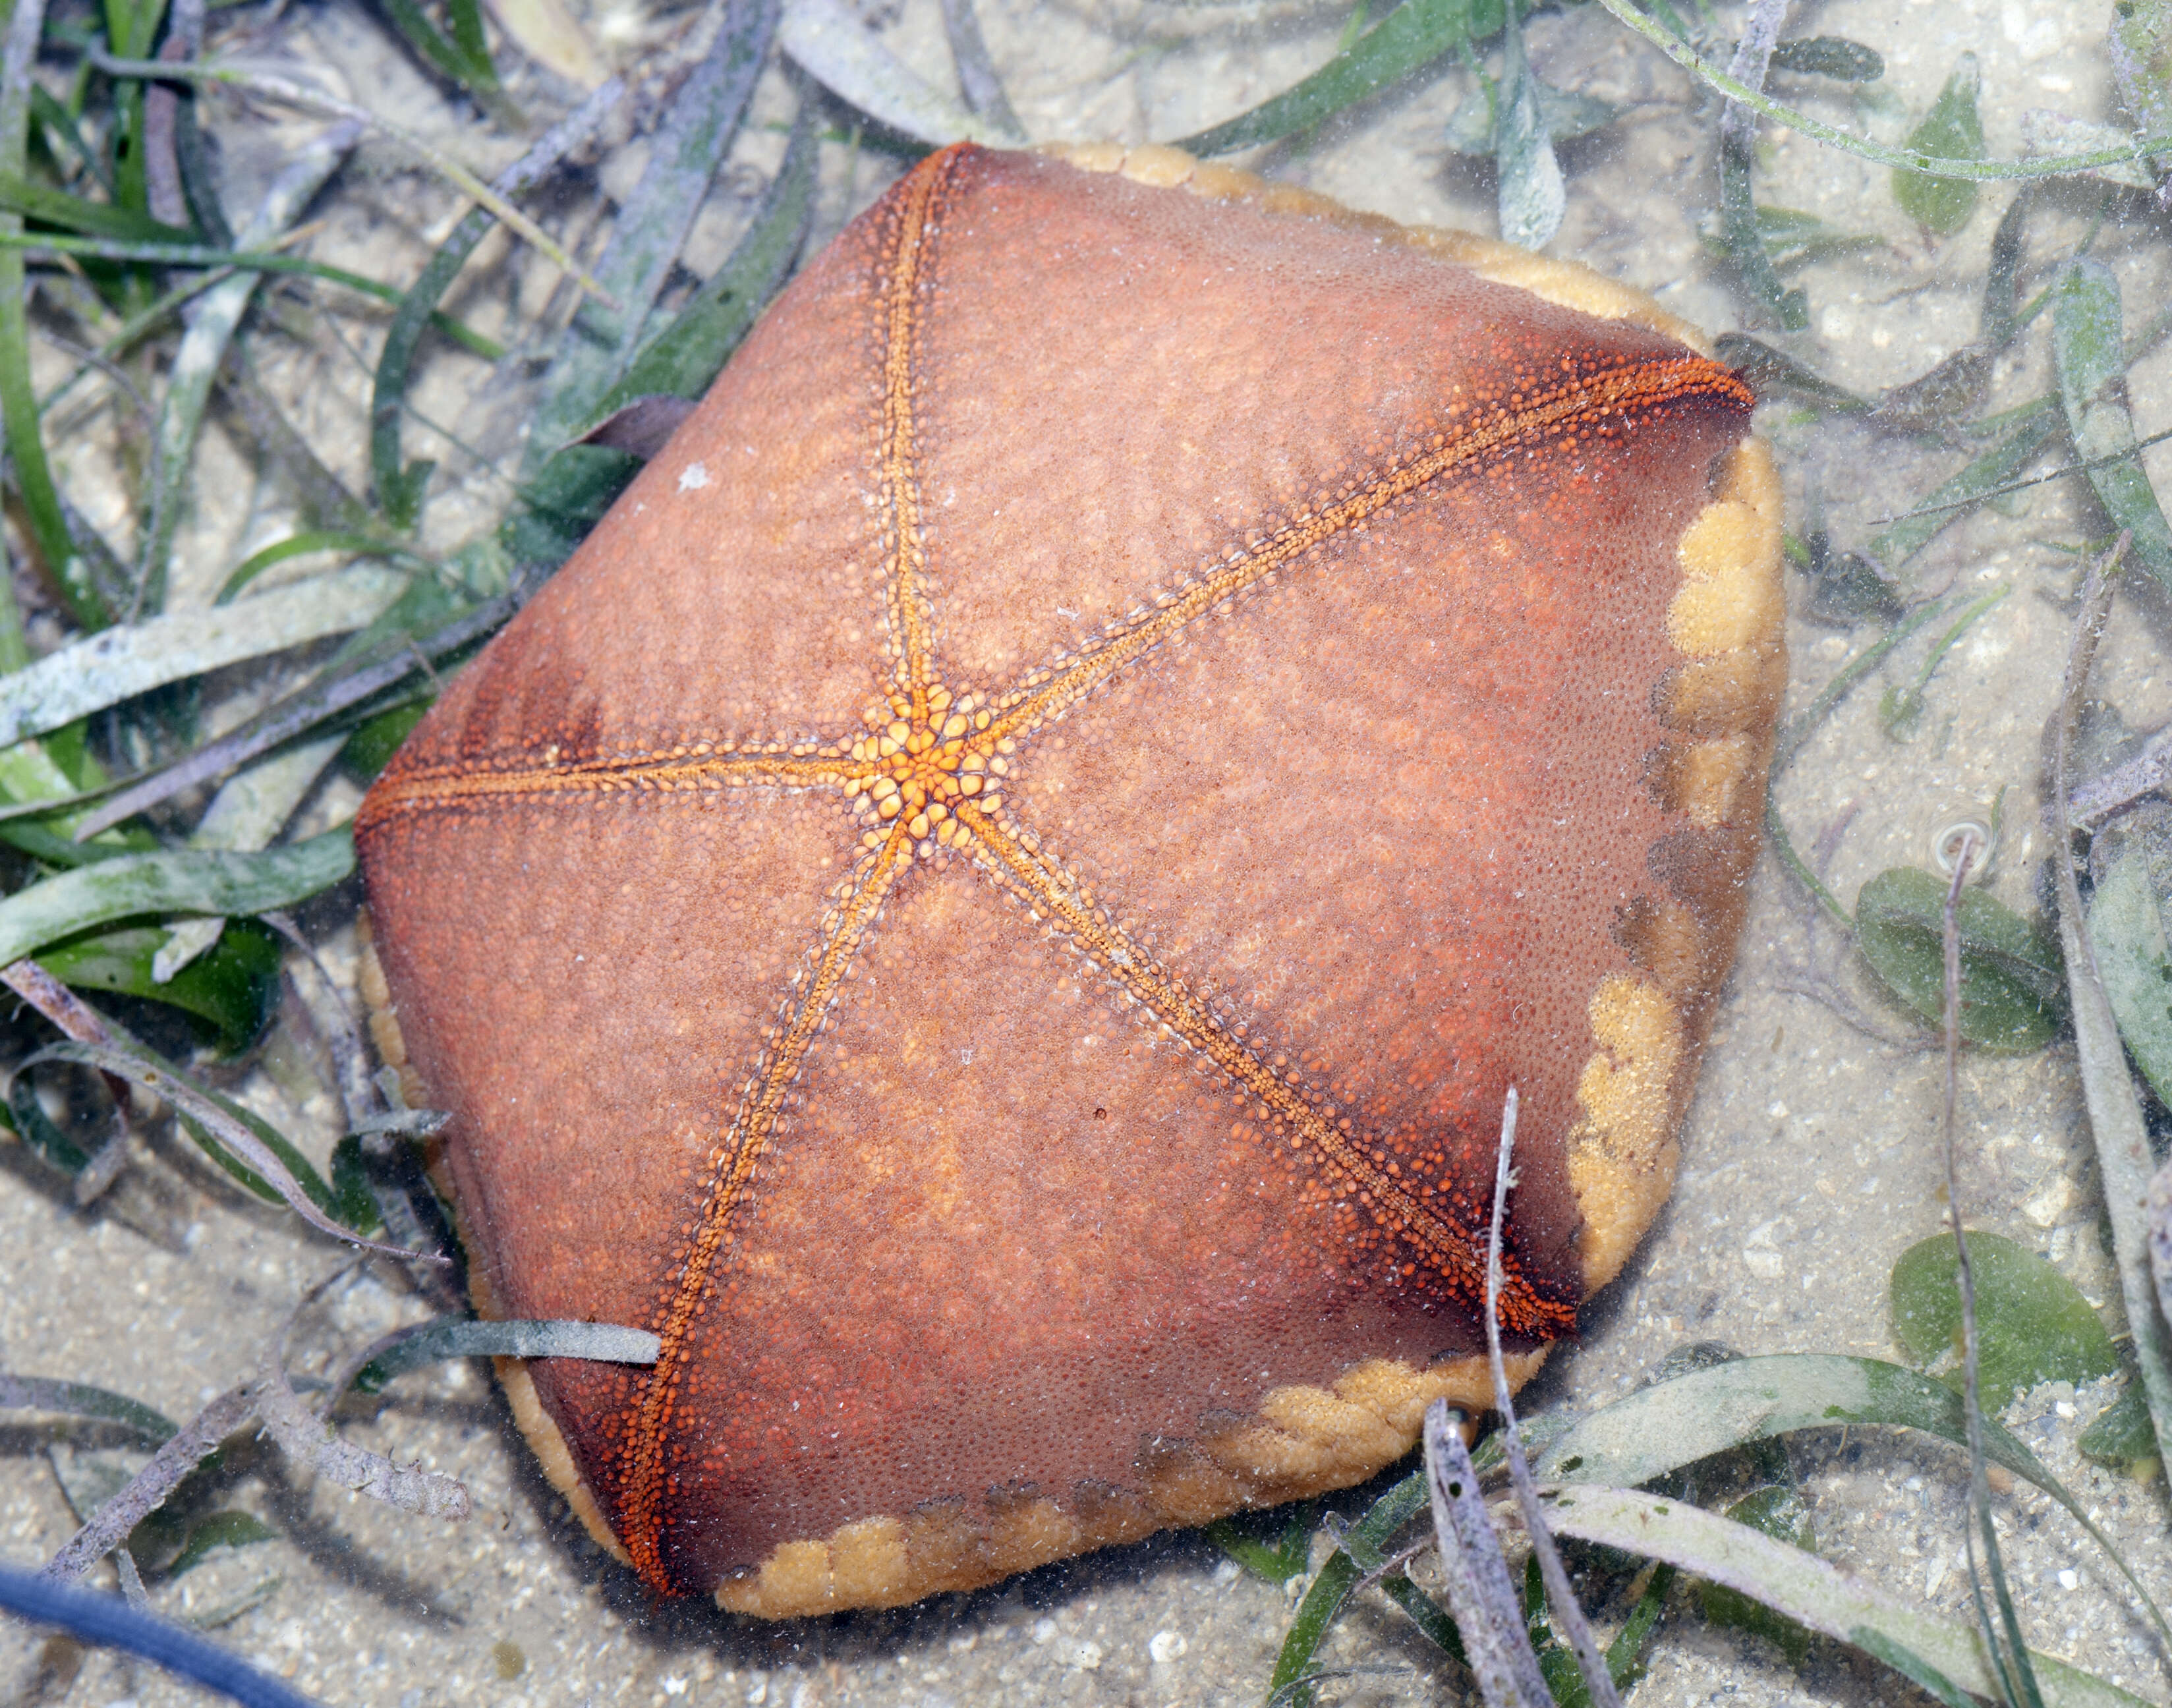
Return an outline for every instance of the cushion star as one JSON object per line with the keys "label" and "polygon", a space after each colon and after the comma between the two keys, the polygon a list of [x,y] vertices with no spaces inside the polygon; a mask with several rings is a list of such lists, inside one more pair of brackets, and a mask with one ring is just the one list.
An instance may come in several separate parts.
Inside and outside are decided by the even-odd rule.
{"label": "cushion star", "polygon": [[1742,382],[1648,298],[1576,267],[1367,216],[1162,148],[997,153],[961,145],[918,165],[783,293],[698,408],[564,569],[449,690],[366,798],[357,827],[390,1002],[379,1043],[454,1119],[445,1144],[481,1308],[643,1324],[663,1338],[653,1371],[552,1360],[503,1371],[519,1421],[593,1530],[655,1587],[772,1616],[903,1603],[1117,1540],[1357,1482],[1410,1449],[1427,1400],[1486,1403],[1477,1312],[1499,1105],[1511,1082],[1524,1099],[1501,1311],[1520,1381],[1622,1263],[1671,1187],[1676,1126],[1739,923],[1782,678],[1777,486]]}

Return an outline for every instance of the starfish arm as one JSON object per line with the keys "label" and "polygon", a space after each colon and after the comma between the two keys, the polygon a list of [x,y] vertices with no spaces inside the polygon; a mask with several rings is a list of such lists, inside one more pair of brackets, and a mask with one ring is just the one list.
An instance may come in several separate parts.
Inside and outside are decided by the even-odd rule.
{"label": "starfish arm", "polygon": [[1211,611],[1426,486],[1514,448],[1588,433],[1606,437],[1626,417],[1703,394],[1747,392],[1738,378],[1706,358],[1689,356],[1649,360],[1578,376],[1551,392],[1518,400],[1437,442],[1422,454],[1376,473],[1338,502],[1290,519],[1258,545],[1234,554],[1224,563],[1100,637],[1086,654],[1051,676],[997,699],[999,712],[971,744],[974,751],[992,753],[1001,740],[1022,739],[1052,721],[1169,637]]}
{"label": "starfish arm", "polygon": [[766,785],[788,788],[846,787],[869,775],[869,767],[849,758],[755,754],[626,763],[615,761],[537,766],[498,771],[445,768],[384,779],[366,799],[363,828],[398,814],[502,799],[539,800],[610,792],[704,793],[730,788]]}
{"label": "starfish arm", "polygon": [[[995,872],[1036,912],[1056,921],[1077,948],[1185,1042],[1210,1061],[1314,1154],[1325,1175],[1415,1252],[1455,1297],[1475,1301],[1483,1297],[1483,1238],[1480,1230],[1460,1227],[1424,1203],[1410,1185],[1384,1173],[1354,1137],[1240,1042],[1183,982],[1169,974],[1039,853],[987,813],[966,802],[954,810]],[[1504,1275],[1499,1306],[1503,1326],[1513,1335],[1557,1335],[1573,1325],[1573,1313],[1536,1292],[1527,1278],[1513,1269]]]}
{"label": "starfish arm", "polygon": [[897,825],[860,869],[852,892],[824,920],[824,941],[795,1001],[789,1001],[781,1034],[746,1087],[736,1115],[710,1159],[712,1179],[674,1279],[657,1331],[662,1342],[659,1359],[647,1378],[624,1451],[619,1532],[643,1578],[661,1590],[672,1587],[663,1555],[666,1442],[676,1398],[685,1376],[694,1321],[714,1286],[714,1276],[734,1217],[779,1127],[788,1094],[831,1009],[852,963],[900,875],[912,864],[911,839]]}
{"label": "starfish arm", "polygon": [[880,491],[890,539],[884,575],[888,625],[897,652],[897,681],[914,722],[925,722],[934,679],[931,608],[927,592],[913,400],[922,287],[928,273],[928,231],[951,175],[949,164],[941,157],[916,176],[897,212],[895,238],[887,247],[880,308],[883,354]]}

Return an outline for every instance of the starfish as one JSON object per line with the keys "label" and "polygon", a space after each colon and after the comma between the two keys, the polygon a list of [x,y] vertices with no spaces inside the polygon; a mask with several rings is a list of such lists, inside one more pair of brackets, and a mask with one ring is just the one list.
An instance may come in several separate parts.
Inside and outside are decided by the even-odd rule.
{"label": "starfish", "polygon": [[[1355,1480],[1406,1448],[1425,1397],[1468,1385],[1492,1168],[1479,1114],[1521,1067],[1556,1141],[1524,1157],[1500,1298],[1503,1331],[1525,1350],[1570,1334],[1592,1273],[1593,1202],[1573,1189],[1571,1127],[1659,1172],[1734,928],[1777,686],[1769,496],[1737,448],[1751,398],[1733,373],[1654,331],[1553,313],[1491,335],[1492,352],[1266,448],[1266,479],[1223,476],[1196,445],[1143,438],[1145,481],[1066,473],[1063,446],[1020,439],[1011,468],[955,459],[992,413],[955,375],[1003,387],[1001,339],[1015,340],[1021,418],[1066,375],[1035,361],[1005,262],[1020,222],[1058,220],[1052,250],[1135,229],[1162,286],[1258,259],[1261,228],[1316,267],[1449,273],[1411,235],[1155,151],[1073,151],[1073,164],[959,148],[924,162],[793,288],[702,409],[567,570],[450,692],[366,799],[357,829],[408,1047],[456,1118],[453,1164],[481,1306],[646,1321],[663,1345],[652,1372],[551,1364],[508,1375],[521,1421],[596,1531],[653,1586],[772,1614],[906,1598],[1229,1507]],[[1261,884],[1199,868],[1241,861],[1248,824],[1362,893],[1315,930],[1273,917],[1218,928]],[[1444,500],[1476,591],[1519,603],[1523,627],[1406,589],[1452,626],[1425,636],[1377,586],[1423,558]],[[1511,873],[1393,837],[1411,789],[1464,803]],[[1635,539],[1622,567],[1679,556],[1687,601],[1563,538],[1598,594],[1521,553],[1599,524]],[[1164,365],[1230,384],[1180,311],[1117,332]],[[1516,753],[1552,719],[1637,727],[1649,749]],[[747,440],[774,390],[814,395],[837,400],[767,444]],[[1574,819],[1634,821],[1621,848],[1564,848],[1551,833]],[[1071,641],[1041,648],[1017,611],[1053,589]],[[1598,888],[1563,932],[1524,885]],[[1117,1251],[1080,1226],[1081,1195],[1125,1201]],[[1106,470],[1126,423],[1082,418],[1081,456]],[[1046,1452],[1030,1438],[1083,1405],[1090,1443]],[[1347,377],[1368,402],[1401,379],[1394,350]],[[599,1024],[625,1050],[551,1040],[561,988],[567,1025]],[[1045,1328],[987,1304],[1008,1286],[1046,1297]],[[1078,513],[1053,537],[1032,512],[1056,487]],[[976,527],[1011,548],[1010,564],[960,548]],[[1075,1042],[1033,1060],[1036,1019]]]}

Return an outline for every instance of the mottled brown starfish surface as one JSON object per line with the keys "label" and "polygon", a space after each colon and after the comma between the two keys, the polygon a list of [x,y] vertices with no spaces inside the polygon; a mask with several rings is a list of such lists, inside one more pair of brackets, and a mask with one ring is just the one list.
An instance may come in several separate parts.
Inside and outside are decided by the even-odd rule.
{"label": "mottled brown starfish surface", "polygon": [[647,1324],[663,1339],[653,1370],[550,1360],[505,1372],[517,1414],[558,1486],[651,1585],[771,1615],[901,1602],[1173,1524],[1356,1482],[1409,1449],[1427,1400],[1485,1394],[1477,1308],[1500,1104],[1512,1082],[1524,1100],[1502,1308],[1519,1380],[1624,1260],[1670,1187],[1676,1125],[1739,921],[1782,677],[1777,490],[1742,383],[1647,299],[1577,268],[1368,218],[1161,149],[1009,155],[960,147],[919,165],[781,297],[702,405],[565,569],[448,691],[366,800],[358,829],[395,1021],[379,1040],[454,1117],[447,1152],[482,1309]]}

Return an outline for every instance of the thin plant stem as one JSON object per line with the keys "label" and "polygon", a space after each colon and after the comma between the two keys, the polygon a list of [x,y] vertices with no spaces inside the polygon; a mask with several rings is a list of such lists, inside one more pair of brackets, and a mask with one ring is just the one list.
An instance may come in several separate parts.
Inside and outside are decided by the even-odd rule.
{"label": "thin plant stem", "polygon": [[0,983],[4,983],[63,1034],[80,1043],[110,1045],[122,1042],[104,1018],[82,1002],[75,993],[34,960],[25,958],[0,967]]}
{"label": "thin plant stem", "polygon": [[1480,1477],[1463,1439],[1461,1415],[1438,1397],[1428,1405],[1423,1418],[1424,1480],[1454,1628],[1487,1708],[1551,1708],[1553,1700],[1539,1662],[1524,1611],[1487,1507]]}
{"label": "thin plant stem", "polygon": [[1505,1095],[1488,1238],[1485,1305],[1487,1351],[1496,1408],[1502,1416],[1503,1440],[1511,1478],[1534,1553],[1539,1560],[1550,1606],[1568,1641],[1594,1708],[1621,1708],[1620,1697],[1551,1538],[1521,1443],[1502,1354],[1497,1305],[1501,1270],[1501,1238],[1510,1181],[1519,1098],[1513,1083]]}
{"label": "thin plant stem", "polygon": [[[1916,609],[1836,672],[1809,706],[1783,727],[1776,740],[1767,776],[1765,824],[1777,857],[1837,924],[1852,931],[1854,917],[1797,850],[1778,809],[1774,786],[1810,736],[1853,686],[1906,641],[1951,609],[1949,603],[1933,599]],[[1985,596],[1993,602],[2003,594]]]}
{"label": "thin plant stem", "polygon": [[1802,884],[1821,908],[1839,925],[1851,932],[1856,924],[1852,915],[1816,871],[1803,858],[1785,824],[1768,783],[1765,816],[1766,830],[1782,865]]}
{"label": "thin plant stem", "polygon": [[2086,1104],[2102,1178],[2104,1201],[2113,1233],[2113,1254],[2134,1352],[2160,1456],[2172,1448],[2172,1338],[2158,1311],[2149,1269],[2146,1199],[2153,1160],[2126,1061],[2087,930],[2074,871],[2071,771],[2073,728],[2110,603],[2112,572],[2126,553],[2130,537],[2123,533],[2107,555],[2090,566],[2052,740],[2053,797],[2050,814],[2054,837],[2053,877],[2057,887],[2059,927]]}
{"label": "thin plant stem", "polygon": [[8,674],[24,669],[32,661],[19,604],[14,596],[12,563],[3,530],[0,530],[0,674]]}
{"label": "thin plant stem", "polygon": [[255,1411],[254,1383],[237,1387],[217,1397],[159,1449],[136,1477],[105,1502],[43,1568],[42,1577],[64,1582],[76,1581],[126,1538],[136,1525],[165,1501],[175,1487]]}
{"label": "thin plant stem", "polygon": [[2137,440],[2132,446],[2094,459],[2064,464],[2056,468],[1987,489],[1963,499],[1912,508],[1906,511],[1869,519],[1864,526],[1882,529],[1918,517],[1977,508],[1992,501],[2077,474],[2083,475],[2130,459],[2138,452],[2172,439],[2172,427]]}
{"label": "thin plant stem", "polygon": [[972,111],[1001,132],[1024,136],[985,45],[972,0],[943,0],[942,8],[947,35],[960,89]]}
{"label": "thin plant stem", "polygon": [[1972,826],[1961,832],[1944,910],[1944,1067],[1941,1131],[1949,1216],[1954,1232],[1964,1344],[1964,1410],[1970,1469],[1964,1544],[1972,1600],[1994,1677],[2007,1703],[2018,1702],[2017,1680],[1985,1598],[1977,1538],[1981,1525],[1987,1549],[1996,1547],[1990,1525],[1989,1495],[1980,1389],[1980,1350],[1973,1272],[1963,1225],[1957,1160],[1957,1092],[1960,1035],[1960,959],[1958,904],[1978,849],[1976,832]]}
{"label": "thin plant stem", "polygon": [[[101,805],[77,829],[77,841],[86,840],[190,787],[218,777],[401,680],[415,670],[413,653],[404,648],[394,657],[373,658],[298,691],[174,764],[145,776],[115,780]],[[460,615],[441,629],[413,643],[425,657],[442,657],[482,638],[509,618],[535,583],[524,581],[513,591]],[[106,791],[87,791],[58,802],[0,809],[0,819],[44,812],[105,794]]]}
{"label": "thin plant stem", "polygon": [[[1718,140],[1722,218],[1727,248],[1746,288],[1786,329],[1798,330],[1808,320],[1806,300],[1801,289],[1789,291],[1780,281],[1758,228],[1750,183],[1757,122],[1750,108],[1731,99],[1723,110]],[[1788,0],[1754,0],[1730,64],[1730,75],[1761,93],[1765,85],[1771,55],[1788,10]]]}
{"label": "thin plant stem", "polygon": [[141,1613],[148,1613],[149,1609],[148,1599],[139,1570],[127,1548],[121,1546],[113,1551],[124,1599],[132,1609]]}
{"label": "thin plant stem", "polygon": [[[19,256],[0,253],[0,414],[3,414],[8,462],[38,550],[78,622],[89,628],[103,626],[111,615],[81,573],[59,495],[43,445],[29,363],[26,268]],[[44,0],[15,0],[5,36],[4,66],[0,66],[0,171],[20,176],[26,169],[30,104],[43,24]],[[11,577],[0,577],[0,657],[12,670],[29,658]],[[20,214],[0,212],[0,233],[19,234],[24,224]]]}
{"label": "thin plant stem", "polygon": [[[1765,85],[1770,58],[1788,11],[1788,0],[1756,0],[1748,9],[1747,25],[1729,63],[1728,75],[1760,93]],[[1721,144],[1746,150],[1754,146],[1755,121],[1743,102],[1730,98],[1723,112],[1720,126]]]}
{"label": "thin plant stem", "polygon": [[1917,608],[1838,670],[1804,711],[1786,723],[1776,742],[1771,771],[1775,777],[1790,764],[1809,738],[1851,689],[1899,646],[1952,609],[1946,601],[1933,599]]}
{"label": "thin plant stem", "polygon": [[[237,272],[201,297],[186,313],[187,328],[172,363],[153,440],[151,500],[139,554],[129,621],[164,610],[172,545],[178,528],[194,449],[209,398],[226,350],[263,277],[260,272]],[[295,221],[350,153],[362,127],[350,121],[335,126],[297,149],[271,185],[259,212],[236,239],[246,250],[267,245]]]}
{"label": "thin plant stem", "polygon": [[[286,964],[286,976],[334,1060],[336,1084],[350,1131],[359,1131],[368,1189],[392,1243],[419,1251],[448,1241],[441,1220],[433,1213],[426,1221],[424,1207],[435,1208],[411,1152],[401,1144],[397,1133],[381,1125],[389,1120],[386,1100],[369,1074],[360,1029],[344,994],[289,915],[277,910],[260,916],[298,953]],[[422,1261],[404,1265],[410,1282],[441,1313],[460,1308],[465,1301],[447,1265]]]}
{"label": "thin plant stem", "polygon": [[260,97],[324,116],[359,123],[410,151],[460,192],[481,206],[568,276],[580,289],[614,311],[621,306],[547,233],[468,169],[423,137],[362,106],[341,100],[285,77],[233,67],[116,59],[94,51],[90,61],[110,75],[151,80],[179,79],[235,87]]}
{"label": "thin plant stem", "polygon": [[[0,980],[68,1038],[81,1043],[109,1045],[122,1041],[113,1027],[35,960],[26,957],[0,968]],[[78,1209],[94,1202],[116,1179],[128,1157],[132,1132],[130,1119],[134,1096],[129,1083],[116,1076],[101,1075],[115,1112],[114,1131],[76,1174],[72,1191]]]}
{"label": "thin plant stem", "polygon": [[[405,1467],[341,1438],[317,1411],[297,1396],[284,1370],[284,1353],[296,1321],[326,1290],[354,1272],[352,1262],[336,1270],[309,1290],[266,1350],[252,1394],[264,1426],[290,1458],[340,1486],[366,1494],[403,1511],[460,1521],[472,1515],[472,1500],[465,1485],[449,1475],[413,1465]],[[336,1390],[326,1405],[327,1412],[339,1396]]]}
{"label": "thin plant stem", "polygon": [[179,1114],[210,1134],[218,1148],[264,1183],[298,1216],[320,1232],[360,1249],[406,1261],[451,1263],[445,1254],[410,1250],[371,1239],[339,1224],[316,1203],[280,1155],[229,1109],[148,1054],[121,1047],[71,1043],[52,1045],[26,1060],[26,1067],[50,1060],[75,1061],[121,1076],[160,1097]]}

